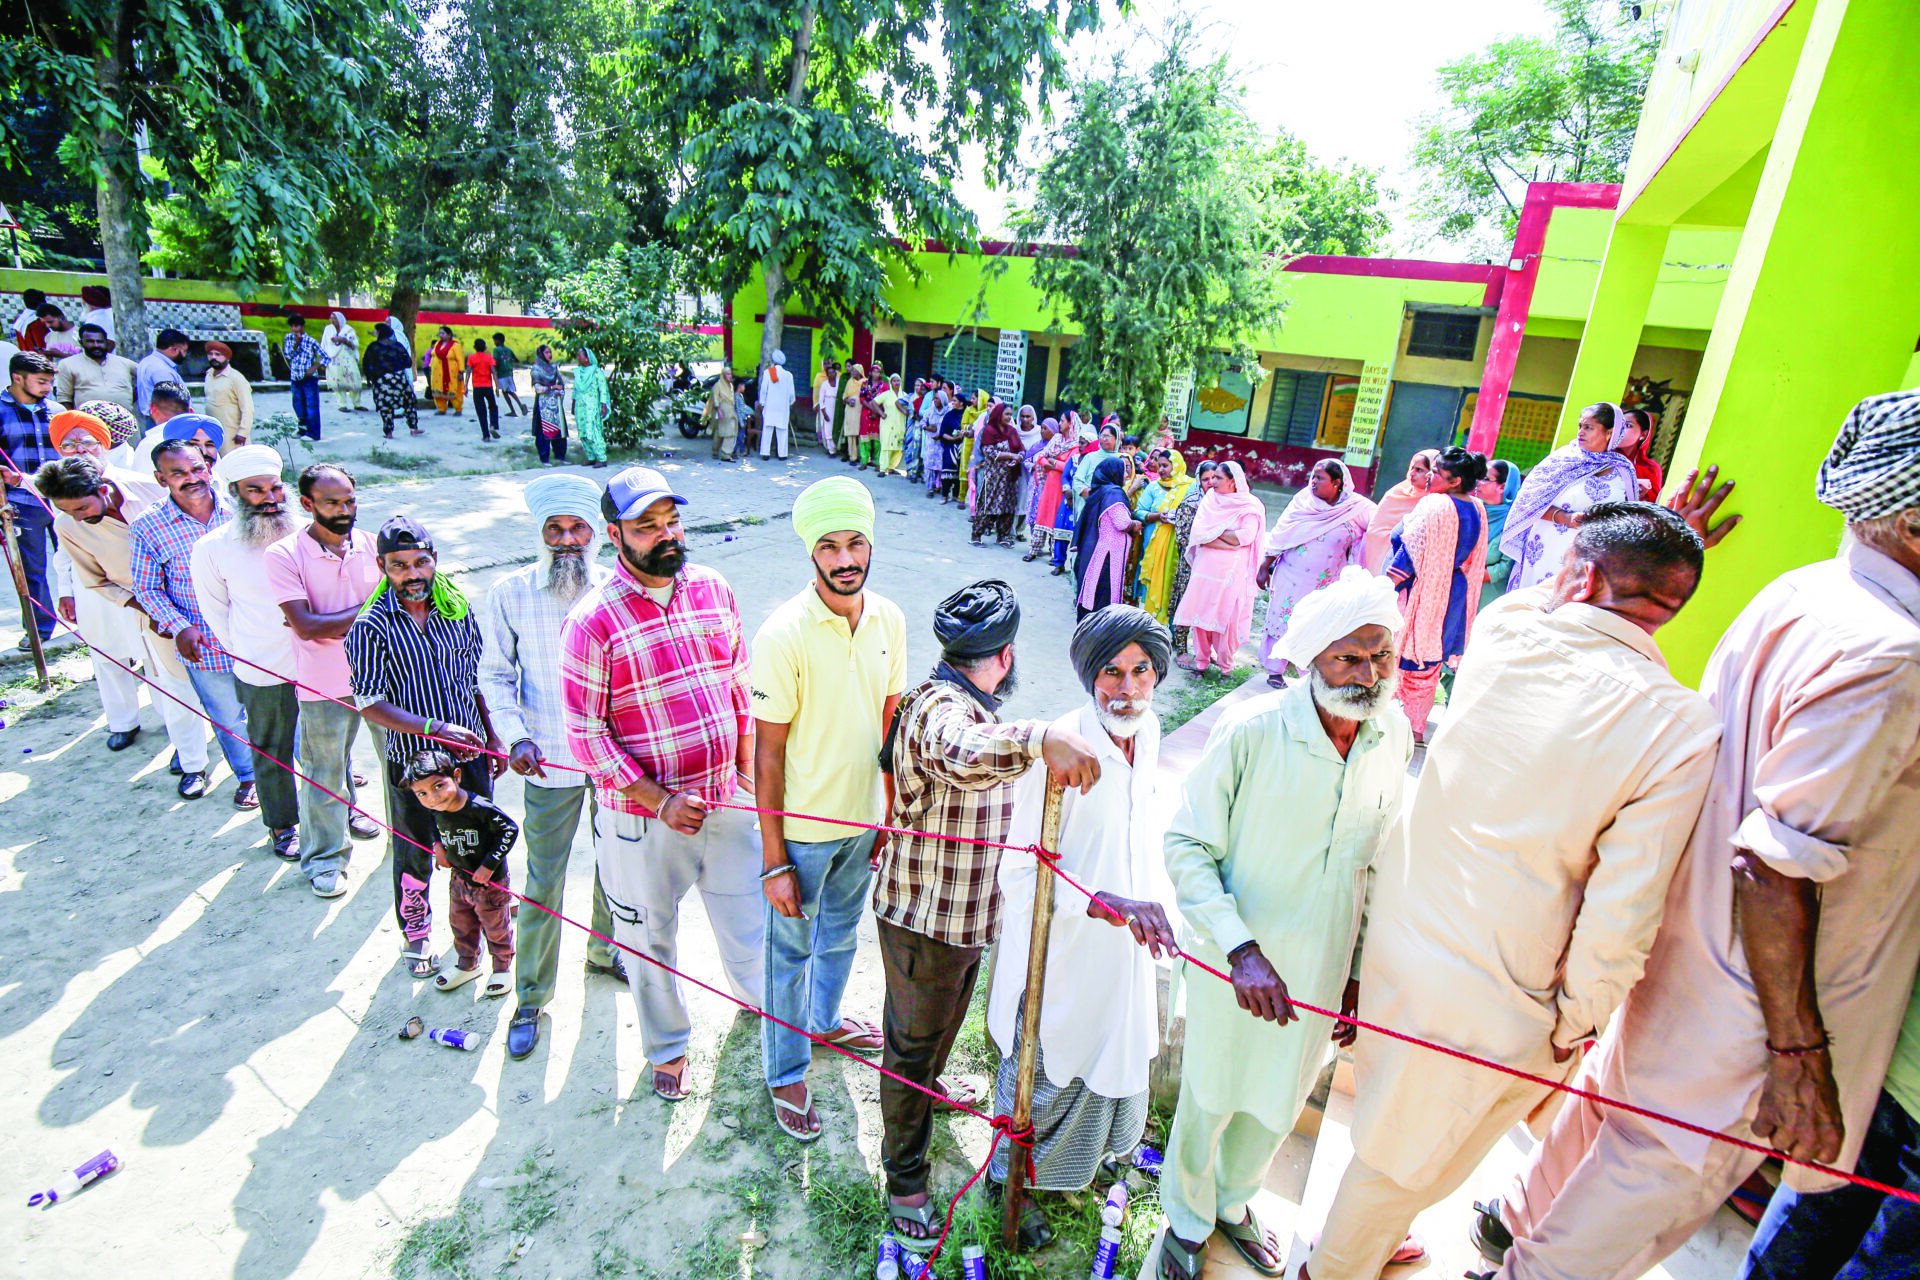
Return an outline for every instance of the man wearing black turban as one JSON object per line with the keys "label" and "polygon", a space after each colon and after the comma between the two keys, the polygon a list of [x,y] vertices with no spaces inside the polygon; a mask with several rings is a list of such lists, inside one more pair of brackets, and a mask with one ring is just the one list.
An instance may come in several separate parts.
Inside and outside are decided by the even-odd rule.
{"label": "man wearing black turban", "polygon": [[[1154,958],[1172,949],[1175,935],[1159,901],[1162,824],[1151,801],[1158,769],[1159,724],[1152,708],[1153,693],[1172,660],[1169,629],[1138,607],[1115,605],[1086,616],[1076,629],[1069,652],[1091,700],[1053,726],[1093,741],[1100,764],[1099,780],[1087,793],[1065,795],[1056,853],[1063,873],[1100,891],[1093,903],[1063,889],[1053,918],[1033,1096],[1035,1190],[1078,1191],[1089,1186],[1103,1159],[1129,1156],[1143,1134],[1148,1111],[1148,1070],[1158,1044]],[[1031,854],[1008,852],[999,872],[1006,917],[988,1005],[988,1028],[1003,1057],[997,1074],[995,1106],[1012,1107],[1037,867]],[[1032,773],[1014,787],[1009,843],[1024,847],[1039,841],[1046,798],[1044,778]],[[1031,1245],[1049,1233],[1038,1210],[1030,1201],[1021,1207],[1021,1236]],[[1007,1166],[998,1151],[988,1176],[1003,1184]]]}
{"label": "man wearing black turban", "polygon": [[[935,628],[943,658],[925,682],[904,694],[882,752],[882,766],[893,778],[890,825],[922,834],[896,835],[881,852],[873,901],[886,980],[883,1065],[887,1071],[971,1106],[981,1099],[965,1081],[938,1079],[956,1035],[966,1018],[982,955],[997,933],[1001,902],[997,881],[1000,849],[933,838],[938,835],[1005,843],[1014,782],[1039,758],[1068,786],[1091,787],[1100,776],[1093,750],[1082,737],[1033,720],[1000,723],[995,712],[1012,687],[1019,605],[1007,583],[987,580],[952,594],[936,609]],[[883,1076],[881,1087],[884,1133],[882,1150],[893,1230],[905,1246],[916,1251],[931,1247],[938,1225],[928,1187],[931,1099],[920,1090]]]}

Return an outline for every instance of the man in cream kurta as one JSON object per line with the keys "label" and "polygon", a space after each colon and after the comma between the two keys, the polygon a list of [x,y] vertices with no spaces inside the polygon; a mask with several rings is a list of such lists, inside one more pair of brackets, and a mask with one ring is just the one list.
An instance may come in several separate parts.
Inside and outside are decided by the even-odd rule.
{"label": "man in cream kurta", "polygon": [[1162,1252],[1162,1276],[1191,1276],[1207,1240],[1219,1226],[1244,1253],[1264,1254],[1269,1268],[1283,1261],[1284,1251],[1248,1207],[1285,1135],[1291,1131],[1329,1049],[1330,1023],[1318,1017],[1299,1019],[1288,1002],[1289,992],[1322,1008],[1345,1007],[1365,903],[1368,871],[1399,810],[1412,744],[1410,725],[1392,696],[1398,614],[1390,584],[1350,567],[1341,580],[1307,597],[1290,623],[1287,657],[1310,675],[1281,693],[1263,694],[1224,714],[1184,785],[1183,801],[1165,838],[1165,862],[1184,921],[1181,950],[1234,977],[1232,986],[1182,960],[1176,967],[1187,1002],[1182,1087],[1162,1170],[1161,1198],[1171,1229]]}
{"label": "man in cream kurta", "polygon": [[[1837,558],[1791,571],[1764,589],[1728,628],[1702,680],[1724,732],[1703,812],[1672,890],[1646,972],[1580,1077],[1586,1087],[1719,1131],[1851,1171],[1867,1134],[1920,959],[1920,409],[1920,393],[1871,398],[1855,409],[1820,476],[1817,496],[1849,517],[1850,540]],[[1685,1241],[1762,1159],[1727,1144],[1572,1099],[1505,1199],[1504,1218],[1514,1237],[1502,1276],[1599,1279],[1640,1275]],[[1811,904],[1809,927],[1785,927],[1767,915],[1766,879]],[[1789,1164],[1783,1181],[1797,1193],[1831,1189],[1832,1179]],[[1838,1098],[1836,1112],[1794,1105],[1796,1099]],[[1781,994],[1776,1009],[1764,1009],[1762,982]]]}
{"label": "man in cream kurta", "polygon": [[[1645,503],[1596,506],[1553,586],[1509,594],[1482,612],[1411,804],[1377,870],[1361,984],[1363,1019],[1550,1078],[1571,1075],[1576,1047],[1598,1033],[1639,975],[1660,917],[1661,902],[1704,795],[1720,729],[1704,699],[1671,677],[1651,633],[1677,612],[1697,584],[1704,549],[1676,514]],[[1357,1040],[1354,1152],[1307,1270],[1314,1280],[1375,1280],[1420,1211],[1458,1187],[1507,1131],[1549,1101],[1550,1089],[1363,1030]]]}
{"label": "man in cream kurta", "polygon": [[[1148,1111],[1148,1073],[1159,1042],[1154,959],[1175,940],[1162,904],[1172,897],[1158,859],[1164,832],[1152,800],[1159,766],[1160,727],[1151,697],[1173,659],[1170,631],[1144,610],[1116,605],[1080,620],[1072,644],[1072,659],[1091,700],[1055,725],[1090,745],[1099,763],[1099,779],[1087,793],[1065,790],[1057,851],[1059,868],[1099,897],[1097,906],[1063,882],[1056,884],[1039,1029],[1033,1109],[1035,1190],[1080,1191],[1091,1184],[1102,1160],[1130,1156],[1144,1132]],[[1032,854],[1007,850],[997,869],[1004,910],[988,1005],[988,1027],[1002,1056],[996,1084],[995,1111],[1011,1114],[1038,868]],[[1007,844],[1029,846],[1040,842],[1047,787],[1045,771],[1029,770],[1015,786]],[[989,1174],[1004,1183],[1010,1151],[1002,1143]]]}

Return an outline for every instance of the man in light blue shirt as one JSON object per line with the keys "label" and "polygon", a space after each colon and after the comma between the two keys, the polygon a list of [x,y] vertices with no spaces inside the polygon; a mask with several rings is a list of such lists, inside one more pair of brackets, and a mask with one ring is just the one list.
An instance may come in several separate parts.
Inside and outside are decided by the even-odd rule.
{"label": "man in light blue shirt", "polygon": [[[172,382],[184,386],[185,378],[179,369],[177,362],[187,350],[188,340],[185,334],[169,327],[159,333],[154,349],[136,363],[135,384],[136,406],[146,428],[156,425],[151,416],[150,405],[153,389],[158,382]],[[189,398],[188,409],[192,407]]]}
{"label": "man in light blue shirt", "polygon": [[[555,911],[562,911],[565,874],[583,805],[592,804],[593,784],[569,746],[560,683],[561,628],[572,605],[612,574],[594,561],[600,494],[598,486],[578,475],[555,474],[539,477],[526,487],[525,499],[540,528],[540,554],[535,563],[495,581],[479,614],[484,642],[477,680],[496,734],[509,750],[509,767],[525,778],[526,897]],[[509,1026],[507,1048],[512,1058],[526,1058],[538,1044],[540,1011],[552,996],[558,967],[559,920],[536,909],[520,915],[516,956],[516,1011]],[[628,981],[624,966],[604,939],[613,937],[613,924],[596,870],[592,905],[586,971]]]}

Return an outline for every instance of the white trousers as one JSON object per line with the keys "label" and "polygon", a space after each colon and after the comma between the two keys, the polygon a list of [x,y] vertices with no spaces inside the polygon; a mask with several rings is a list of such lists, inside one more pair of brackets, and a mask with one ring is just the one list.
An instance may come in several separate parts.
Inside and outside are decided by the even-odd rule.
{"label": "white trousers", "polygon": [[[677,938],[680,902],[692,888],[699,888],[729,988],[735,997],[759,1006],[764,998],[764,898],[758,878],[763,863],[752,814],[730,809],[711,810],[698,835],[682,835],[660,821],[601,808],[593,816],[593,831],[600,880],[617,943],[679,969]],[[628,957],[629,986],[639,1013],[643,1050],[650,1063],[672,1062],[686,1052],[691,1026],[680,979],[645,961]]]}
{"label": "white trousers", "polygon": [[149,697],[159,712],[174,750],[178,753],[183,770],[189,773],[205,771],[209,764],[209,722],[197,713],[202,705],[188,678],[171,640],[160,637],[144,626],[141,636],[147,659],[147,677],[166,692],[149,689]]}
{"label": "white trousers", "polygon": [[765,458],[771,457],[774,444],[777,436],[779,458],[784,459],[789,456],[789,424],[785,421],[778,423],[762,423],[761,432],[760,457]]}
{"label": "white trousers", "polygon": [[139,632],[144,629],[144,618],[135,611],[113,603],[92,589],[80,588],[74,596],[77,627],[91,650],[90,656],[96,687],[110,732],[123,732],[139,727],[139,678],[108,659],[132,665],[146,658]]}

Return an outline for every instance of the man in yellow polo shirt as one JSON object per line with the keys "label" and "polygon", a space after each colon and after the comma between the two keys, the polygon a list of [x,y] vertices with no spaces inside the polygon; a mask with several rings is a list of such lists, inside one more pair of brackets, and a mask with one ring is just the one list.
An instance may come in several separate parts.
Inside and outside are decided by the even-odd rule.
{"label": "man in yellow polo shirt", "polygon": [[[814,483],[798,497],[793,524],[812,560],[815,580],[766,619],[753,642],[751,685],[756,726],[755,793],[762,811],[763,887],[768,906],[765,945],[766,1010],[777,1018],[850,1050],[873,1055],[882,1049],[881,1034],[871,1022],[841,1017],[840,1006],[853,961],[877,833],[844,822],[880,824],[889,805],[877,759],[885,731],[907,686],[905,618],[897,605],[865,589],[876,519],[872,496],[855,478],[843,475]],[[770,1021],[763,1023],[763,1060],[776,1120],[784,1131],[801,1142],[817,1141],[822,1129],[805,1079],[813,1045],[806,1037]],[[815,816],[782,819],[767,809]]]}

